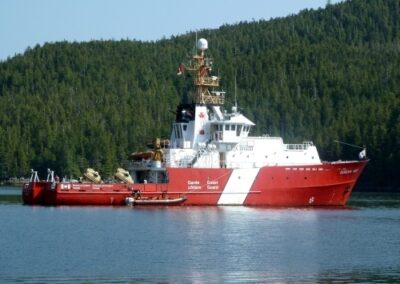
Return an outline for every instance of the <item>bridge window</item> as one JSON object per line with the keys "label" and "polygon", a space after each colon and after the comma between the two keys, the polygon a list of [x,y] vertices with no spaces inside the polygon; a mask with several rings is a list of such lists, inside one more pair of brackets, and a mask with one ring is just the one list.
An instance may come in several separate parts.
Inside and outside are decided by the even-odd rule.
{"label": "bridge window", "polygon": [[182,132],[182,127],[186,126],[187,125],[183,125],[181,128],[181,124],[175,124],[174,127],[174,132],[177,139],[181,139],[183,137]]}
{"label": "bridge window", "polygon": [[242,127],[241,125],[237,125],[236,134],[238,136],[240,136],[241,131]]}

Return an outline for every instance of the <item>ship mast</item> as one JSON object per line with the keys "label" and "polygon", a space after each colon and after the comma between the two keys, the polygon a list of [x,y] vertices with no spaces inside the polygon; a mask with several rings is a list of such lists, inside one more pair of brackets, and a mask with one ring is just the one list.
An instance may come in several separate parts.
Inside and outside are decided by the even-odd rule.
{"label": "ship mast", "polygon": [[206,39],[202,38],[198,40],[197,45],[198,53],[193,55],[192,58],[191,65],[186,69],[194,75],[193,78],[195,88],[195,92],[193,98],[194,103],[198,104],[215,105],[224,105],[224,92],[210,91],[209,88],[219,87],[220,78],[217,76],[210,76],[210,72],[212,69],[212,59],[205,56],[205,51],[208,47],[208,43]]}

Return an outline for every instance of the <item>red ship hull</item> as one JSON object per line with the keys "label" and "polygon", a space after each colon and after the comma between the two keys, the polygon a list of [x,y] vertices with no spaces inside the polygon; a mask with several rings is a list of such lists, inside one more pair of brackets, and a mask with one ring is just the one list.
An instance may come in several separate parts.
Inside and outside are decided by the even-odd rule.
{"label": "red ship hull", "polygon": [[153,200],[180,198],[184,197],[184,201],[178,205],[233,205],[256,206],[342,206],[346,204],[359,177],[367,163],[367,159],[361,161],[339,162],[299,166],[269,166],[251,169],[231,169],[167,168],[169,183],[147,183],[125,184],[120,183],[106,184],[55,182],[32,182],[23,186],[23,200],[25,204],[52,205],[125,205],[125,199],[139,193],[141,198],[148,200]]}

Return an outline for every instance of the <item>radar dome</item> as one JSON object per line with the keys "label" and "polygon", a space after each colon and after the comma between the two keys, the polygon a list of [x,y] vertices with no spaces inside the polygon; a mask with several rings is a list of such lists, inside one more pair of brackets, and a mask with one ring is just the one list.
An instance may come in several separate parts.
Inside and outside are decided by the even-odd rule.
{"label": "radar dome", "polygon": [[208,43],[206,39],[202,38],[200,38],[197,43],[197,48],[200,50],[204,50],[208,49]]}

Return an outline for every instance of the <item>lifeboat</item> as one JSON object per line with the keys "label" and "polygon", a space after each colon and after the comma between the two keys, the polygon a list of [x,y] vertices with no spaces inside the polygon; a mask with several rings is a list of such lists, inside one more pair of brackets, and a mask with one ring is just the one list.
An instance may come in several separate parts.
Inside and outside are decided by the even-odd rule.
{"label": "lifeboat", "polygon": [[161,197],[149,198],[137,198],[130,196],[132,197],[127,197],[125,198],[125,202],[127,206],[142,205],[150,205],[154,206],[161,205],[165,206],[170,205],[179,205],[183,204],[186,200],[187,199],[185,196],[181,196],[176,198],[166,198]]}

